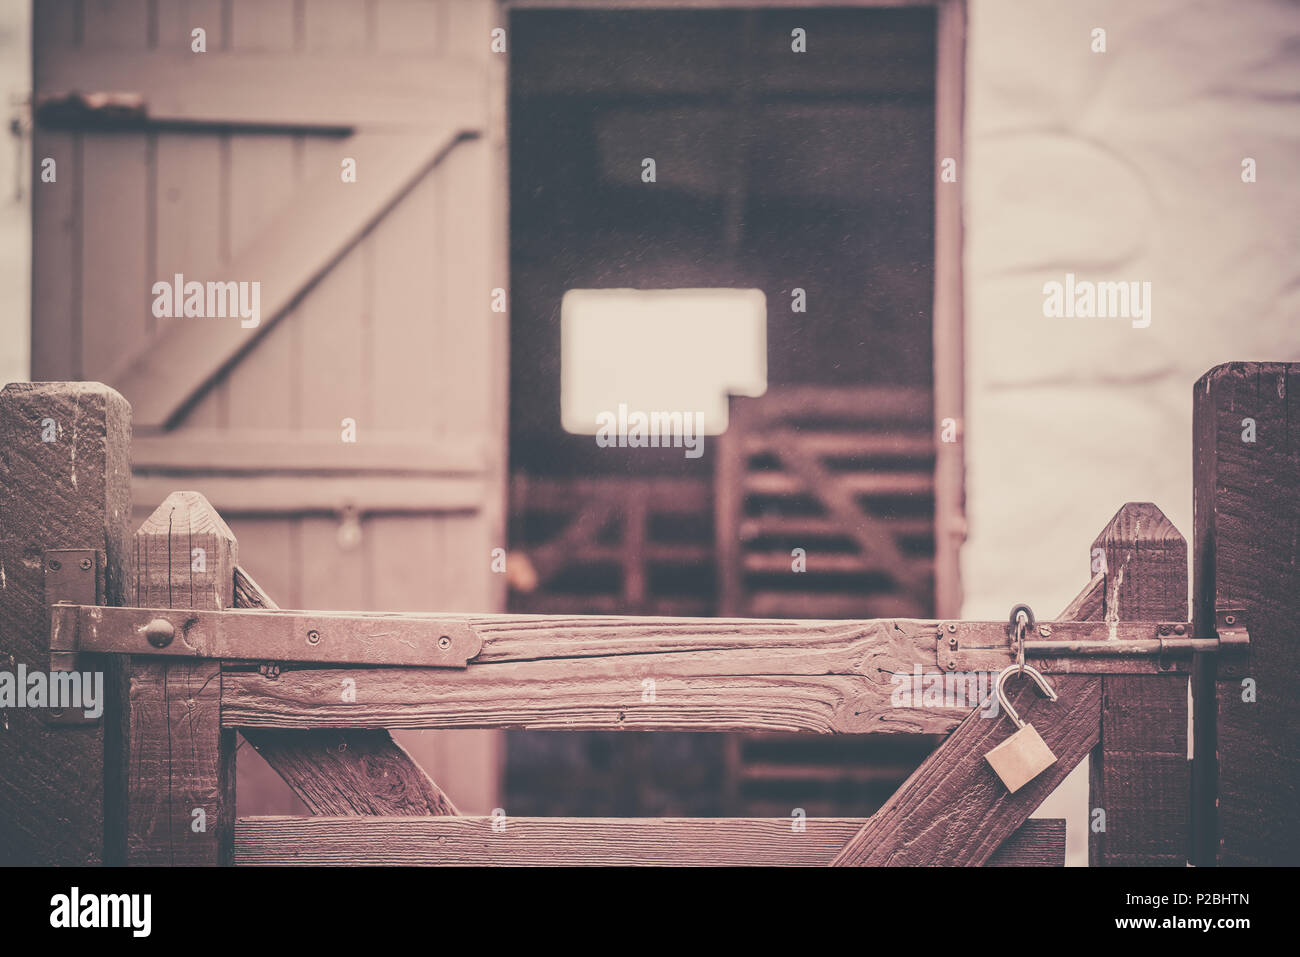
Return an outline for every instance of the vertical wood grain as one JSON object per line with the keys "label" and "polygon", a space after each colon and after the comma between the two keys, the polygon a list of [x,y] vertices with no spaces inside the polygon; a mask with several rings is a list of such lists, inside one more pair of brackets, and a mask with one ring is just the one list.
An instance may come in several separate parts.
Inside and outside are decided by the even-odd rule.
{"label": "vertical wood grain", "polygon": [[[0,669],[15,673],[19,664],[34,672],[50,670],[49,629],[42,550],[50,548],[91,548],[105,551],[104,578],[106,604],[122,605],[126,598],[130,504],[130,407],[118,393],[98,383],[43,382],[10,384],[0,391]],[[114,671],[105,675],[105,713],[99,725],[48,728],[36,709],[22,708],[0,712],[0,865],[88,865],[105,861],[106,790],[104,749],[122,705]],[[56,441],[42,441],[46,418],[55,420]],[[99,670],[104,666],[87,663],[81,670]]]}
{"label": "vertical wood grain", "polygon": [[[219,661],[157,661],[132,656],[129,665],[129,726],[126,739],[127,793],[127,864],[154,866],[229,864],[233,845],[235,734],[220,727],[221,666]],[[234,607],[233,584],[238,548],[233,533],[204,497],[194,492],[175,492],[157,509],[135,534],[135,605],[143,607],[225,609]]]}
{"label": "vertical wood grain", "polygon": [[[1248,661],[1238,665],[1219,665],[1203,655],[1194,675],[1196,844],[1193,863],[1201,865],[1295,866],[1300,863],[1300,689],[1297,674],[1300,651],[1295,623],[1300,616],[1300,437],[1295,425],[1300,418],[1300,363],[1237,363],[1216,366],[1194,386],[1195,469],[1194,473],[1195,571],[1193,614],[1196,634],[1214,634],[1216,606],[1243,607],[1251,645]],[[1245,440],[1246,419],[1254,420],[1254,442]]]}
{"label": "vertical wood grain", "polygon": [[[1187,677],[1172,675],[1104,676],[1101,736],[1090,763],[1089,860],[1091,866],[1186,866],[1189,838],[1190,771],[1187,758]],[[1107,621],[1185,621],[1187,617],[1188,567],[1186,541],[1158,508],[1150,503],[1129,503],[1122,507],[1091,545],[1090,558],[1101,552],[1105,560],[1102,617]],[[1105,811],[1105,831],[1094,830],[1096,810]]]}

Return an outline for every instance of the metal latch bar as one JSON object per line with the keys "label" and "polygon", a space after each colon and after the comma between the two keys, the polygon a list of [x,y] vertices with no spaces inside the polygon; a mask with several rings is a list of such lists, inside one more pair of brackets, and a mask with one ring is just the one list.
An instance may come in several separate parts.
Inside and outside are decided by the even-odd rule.
{"label": "metal latch bar", "polygon": [[[1037,637],[1025,640],[1025,654],[1042,673],[1155,674],[1188,673],[1195,654],[1221,654],[1234,659],[1249,650],[1249,636],[1241,609],[1227,608],[1218,610],[1215,636],[1193,636],[1191,623],[1147,621],[1063,621],[1036,624]],[[936,661],[941,670],[952,672],[997,671],[1016,659],[1015,641],[1005,622],[963,622],[942,622],[936,630]]]}
{"label": "metal latch bar", "polygon": [[265,662],[296,662],[316,664],[383,665],[464,668],[481,650],[482,638],[467,621],[406,615],[355,615],[256,609],[218,611],[65,605],[51,607],[51,643],[87,652]]}

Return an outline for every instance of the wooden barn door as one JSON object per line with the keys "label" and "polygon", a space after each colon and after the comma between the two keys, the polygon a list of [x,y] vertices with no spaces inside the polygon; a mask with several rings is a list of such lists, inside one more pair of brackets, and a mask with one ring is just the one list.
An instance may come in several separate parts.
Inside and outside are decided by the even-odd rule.
{"label": "wooden barn door", "polygon": [[[98,379],[120,390],[135,408],[134,511],[137,525],[172,489],[197,489],[229,520],[240,541],[242,564],[283,608],[501,610],[504,578],[491,572],[491,549],[504,544],[506,316],[492,310],[494,290],[507,287],[505,244],[504,57],[491,52],[492,30],[503,23],[494,0],[42,0],[35,4],[35,199],[33,379]],[[488,813],[499,802],[500,732],[407,733],[403,741],[465,812]],[[260,282],[260,323],[253,329],[232,318],[155,318],[153,284],[180,273],[187,281]],[[296,810],[288,790],[263,775],[241,754],[241,813]],[[41,182],[42,160],[54,159],[55,181]],[[355,160],[355,182],[342,175],[348,160]]]}

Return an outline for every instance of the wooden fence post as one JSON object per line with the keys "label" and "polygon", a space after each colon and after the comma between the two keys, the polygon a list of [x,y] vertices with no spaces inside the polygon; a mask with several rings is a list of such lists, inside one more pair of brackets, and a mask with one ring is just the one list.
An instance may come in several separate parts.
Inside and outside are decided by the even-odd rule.
{"label": "wooden fence post", "polygon": [[[1189,844],[1190,773],[1187,755],[1187,679],[1185,675],[1113,675],[1102,678],[1101,734],[1090,761],[1089,865],[1187,866]],[[1093,571],[1104,574],[1101,617],[1106,621],[1138,620],[1180,622],[1187,618],[1188,568],[1186,540],[1153,503],[1129,503],[1123,506],[1093,542],[1090,554]]]}
{"label": "wooden fence post", "polygon": [[[10,384],[0,391],[0,670],[16,674],[19,665],[30,671],[49,672],[49,627],[42,550],[58,547],[102,550],[105,604],[123,604],[130,504],[130,406],[120,394],[99,383],[44,382]],[[104,739],[111,711],[97,725],[48,727],[38,710],[11,707],[0,714],[0,865],[63,865],[100,863],[104,856]],[[110,696],[111,672],[102,687]]]}
{"label": "wooden fence post", "polygon": [[[235,732],[220,729],[221,662],[173,660],[160,662],[132,657],[129,661],[129,725],[125,738],[127,747],[113,758],[126,765],[126,863],[134,865],[213,865],[230,863],[233,848]],[[232,532],[204,497],[195,492],[172,492],[135,534],[135,606],[224,610],[234,607],[234,569],[237,562],[237,542]]]}
{"label": "wooden fence post", "polygon": [[1194,391],[1195,571],[1193,617],[1197,634],[1214,634],[1217,607],[1242,607],[1252,646],[1248,663],[1221,667],[1205,655],[1194,672],[1194,865],[1300,865],[1300,632],[1300,410],[1300,363],[1230,363],[1214,367],[1197,382]]}

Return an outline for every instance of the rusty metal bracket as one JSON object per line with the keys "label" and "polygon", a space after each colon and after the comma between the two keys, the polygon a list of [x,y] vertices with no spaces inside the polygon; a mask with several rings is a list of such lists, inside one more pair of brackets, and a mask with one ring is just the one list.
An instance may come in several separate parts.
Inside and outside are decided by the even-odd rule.
{"label": "rusty metal bracket", "polygon": [[67,651],[213,659],[262,663],[282,663],[465,668],[481,651],[482,638],[466,620],[393,614],[357,615],[256,609],[219,611],[104,607],[60,604],[51,607],[51,648]]}
{"label": "rusty metal bracket", "polygon": [[[1037,623],[1036,638],[1024,641],[1026,660],[1044,674],[1191,674],[1193,654],[1217,654],[1234,661],[1249,650],[1249,636],[1242,609],[1224,608],[1217,613],[1217,635],[1205,637],[1194,636],[1189,622],[1127,621],[1114,622],[1072,621]],[[959,621],[939,623],[936,630],[936,663],[942,672],[997,672],[1016,659],[1015,641],[1005,622],[980,622]]]}
{"label": "rusty metal bracket", "polygon": [[[80,605],[96,605],[104,601],[104,552],[93,549],[46,549],[42,555],[46,605],[52,607],[62,602]],[[79,671],[75,645],[69,645],[67,635],[58,635],[51,631],[49,674]],[[100,718],[86,718],[82,710],[45,708],[41,712],[45,724],[61,726],[80,726],[96,724]]]}

